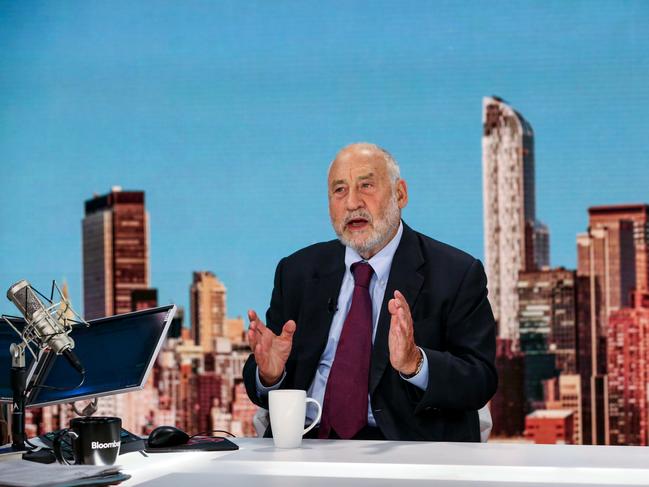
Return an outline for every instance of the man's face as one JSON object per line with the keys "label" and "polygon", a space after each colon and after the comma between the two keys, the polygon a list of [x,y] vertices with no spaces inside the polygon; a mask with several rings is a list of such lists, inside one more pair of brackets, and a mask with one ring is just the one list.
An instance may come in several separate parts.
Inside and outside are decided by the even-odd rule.
{"label": "man's face", "polygon": [[339,153],[330,170],[328,181],[329,208],[331,220],[335,231],[342,243],[353,248],[363,257],[368,259],[381,250],[397,232],[400,220],[401,209],[407,204],[407,189],[404,180],[392,181],[389,174],[383,153],[364,146],[350,146]]}

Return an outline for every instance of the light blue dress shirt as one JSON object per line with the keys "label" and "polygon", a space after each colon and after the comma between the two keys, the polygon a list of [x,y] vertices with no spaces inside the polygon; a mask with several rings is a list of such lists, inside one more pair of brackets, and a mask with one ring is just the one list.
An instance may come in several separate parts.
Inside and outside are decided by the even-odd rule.
{"label": "light blue dress shirt", "polygon": [[[337,308],[333,317],[326,346],[322,355],[313,381],[307,392],[308,397],[315,398],[322,406],[329,373],[334,360],[337,346],[345,320],[350,308],[354,286],[354,280],[350,265],[365,260],[352,248],[346,246],[345,257],[345,271],[337,303]],[[389,243],[375,255],[367,261],[375,271],[370,282],[369,290],[372,301],[373,335],[373,341],[375,336],[380,312],[394,255],[400,242],[403,231],[403,225],[401,221],[397,233]],[[408,379],[402,378],[425,391],[428,383],[428,364],[426,356],[422,351],[424,361],[420,373]],[[261,383],[257,370],[257,391],[260,396],[280,387],[284,377],[274,386],[266,387]],[[311,423],[317,415],[317,408],[310,402],[307,406],[307,423]],[[368,425],[376,426],[371,407],[371,403],[368,403]]]}

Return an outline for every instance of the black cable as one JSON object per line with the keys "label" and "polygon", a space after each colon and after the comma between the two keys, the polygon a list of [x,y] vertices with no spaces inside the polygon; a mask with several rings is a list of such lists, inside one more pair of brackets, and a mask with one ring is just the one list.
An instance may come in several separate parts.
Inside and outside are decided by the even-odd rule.
{"label": "black cable", "polygon": [[236,438],[236,435],[233,434],[225,430],[212,430],[210,431],[202,432],[191,436],[190,439],[193,438],[200,436],[205,436],[209,434],[216,433],[224,433],[228,435],[230,435],[230,437]]}
{"label": "black cable", "polygon": [[34,385],[30,388],[30,392],[33,389],[41,389],[58,391],[63,392],[75,390],[83,385],[85,381],[86,375],[85,371],[81,374],[82,376],[81,381],[77,385],[69,387],[62,387],[50,386],[43,384],[38,384]]}

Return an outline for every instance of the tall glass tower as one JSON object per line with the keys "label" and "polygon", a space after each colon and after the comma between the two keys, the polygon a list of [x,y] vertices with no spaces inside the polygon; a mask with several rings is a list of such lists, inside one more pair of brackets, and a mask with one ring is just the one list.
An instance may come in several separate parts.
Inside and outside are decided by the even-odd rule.
{"label": "tall glass tower", "polygon": [[499,97],[484,97],[483,102],[483,125],[482,148],[485,261],[488,280],[489,298],[498,326],[499,338],[511,339],[515,347],[519,337],[518,328],[518,305],[517,284],[519,271],[530,271],[549,264],[549,233],[547,227],[536,221],[535,208],[535,179],[534,132],[529,122]]}

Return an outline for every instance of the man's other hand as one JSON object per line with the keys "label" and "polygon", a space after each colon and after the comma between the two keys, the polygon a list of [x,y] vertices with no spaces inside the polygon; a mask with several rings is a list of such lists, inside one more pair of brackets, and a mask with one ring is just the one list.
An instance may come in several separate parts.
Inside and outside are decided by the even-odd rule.
{"label": "man's other hand", "polygon": [[296,323],[292,320],[287,321],[283,326],[281,334],[278,337],[274,332],[264,325],[254,310],[248,310],[248,316],[250,323],[248,333],[248,339],[250,347],[253,351],[258,368],[260,380],[266,386],[271,386],[278,382],[283,374],[286,362],[289,356],[292,346],[292,341],[296,328]]}
{"label": "man's other hand", "polygon": [[408,376],[415,373],[421,357],[421,353],[414,341],[414,331],[412,318],[408,303],[402,293],[397,290],[394,293],[394,298],[388,302],[388,307],[391,317],[388,341],[391,366],[404,375]]}

